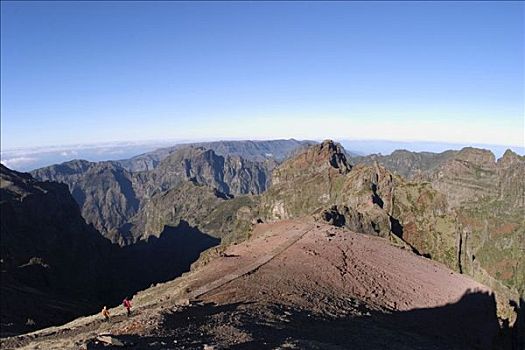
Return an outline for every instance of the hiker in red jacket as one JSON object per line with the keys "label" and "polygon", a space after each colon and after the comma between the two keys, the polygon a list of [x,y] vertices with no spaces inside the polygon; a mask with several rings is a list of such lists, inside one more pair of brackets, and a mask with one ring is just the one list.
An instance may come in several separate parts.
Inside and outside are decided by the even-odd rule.
{"label": "hiker in red jacket", "polygon": [[123,301],[123,306],[126,308],[127,312],[127,316],[130,316],[131,312],[130,310],[132,305],[130,300],[127,299],[129,298],[125,298]]}

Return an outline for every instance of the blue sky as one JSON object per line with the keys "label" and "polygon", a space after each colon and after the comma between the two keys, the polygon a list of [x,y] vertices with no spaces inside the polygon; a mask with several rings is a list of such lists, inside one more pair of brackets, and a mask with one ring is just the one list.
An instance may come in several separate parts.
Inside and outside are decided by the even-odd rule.
{"label": "blue sky", "polygon": [[214,2],[1,2],[1,149],[98,142],[173,139],[260,139],[271,138],[419,140],[461,143],[524,145],[524,3],[518,2]]}

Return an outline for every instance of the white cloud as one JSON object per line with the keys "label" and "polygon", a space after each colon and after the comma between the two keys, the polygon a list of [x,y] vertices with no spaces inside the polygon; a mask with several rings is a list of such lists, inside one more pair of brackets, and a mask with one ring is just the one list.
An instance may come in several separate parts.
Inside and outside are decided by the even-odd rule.
{"label": "white cloud", "polygon": [[69,150],[71,151],[62,151],[60,154],[61,156],[66,157],[74,156],[78,155],[78,152],[74,150]]}
{"label": "white cloud", "polygon": [[27,157],[21,156],[23,157],[18,157],[6,159],[2,159],[0,162],[5,166],[9,168],[17,168],[31,163],[37,160],[36,158],[31,157]]}

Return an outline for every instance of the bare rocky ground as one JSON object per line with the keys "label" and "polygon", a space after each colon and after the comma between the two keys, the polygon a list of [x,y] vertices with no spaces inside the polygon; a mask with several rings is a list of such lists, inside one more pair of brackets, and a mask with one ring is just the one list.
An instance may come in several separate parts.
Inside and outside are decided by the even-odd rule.
{"label": "bare rocky ground", "polygon": [[59,327],[54,327],[16,337],[1,339],[1,349],[103,349],[111,347],[96,339],[103,333],[133,349],[427,349],[489,349],[506,347],[498,323],[494,298],[488,288],[463,275],[458,274],[438,263],[393,246],[384,239],[356,233],[305,219],[258,225],[250,239],[240,244],[217,248],[204,254],[192,271],[175,280],[154,286],[137,294],[133,300],[133,314],[128,318],[121,306],[111,309],[111,322],[104,322],[99,314],[85,317]]}

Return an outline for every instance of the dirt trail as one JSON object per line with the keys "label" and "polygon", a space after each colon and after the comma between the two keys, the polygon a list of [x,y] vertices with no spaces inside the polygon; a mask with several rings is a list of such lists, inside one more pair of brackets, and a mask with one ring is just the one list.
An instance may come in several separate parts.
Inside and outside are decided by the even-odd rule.
{"label": "dirt trail", "polygon": [[312,226],[304,231],[291,231],[295,233],[286,241],[267,254],[263,255],[254,262],[240,269],[221,278],[207,284],[188,294],[188,299],[196,299],[232,281],[255,271],[283,252],[294,244],[305,235],[312,230],[314,226]]}
{"label": "dirt trail", "polygon": [[110,333],[135,344],[136,348],[165,349],[202,349],[205,344],[213,344],[218,348],[273,349],[278,348],[346,348],[351,344],[355,348],[383,348],[387,346],[394,349],[429,348],[486,348],[497,331],[491,316],[489,291],[486,287],[437,263],[391,245],[384,239],[355,233],[305,219],[257,225],[250,240],[228,247],[205,264],[173,281],[157,285],[134,296],[134,315],[129,318],[125,317],[123,307],[110,310],[114,316],[110,324],[101,322],[99,314],[79,319],[65,325],[2,341],[2,348],[45,349],[76,349],[84,347],[99,333]]}

